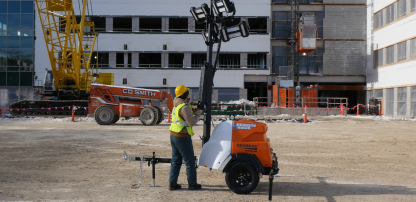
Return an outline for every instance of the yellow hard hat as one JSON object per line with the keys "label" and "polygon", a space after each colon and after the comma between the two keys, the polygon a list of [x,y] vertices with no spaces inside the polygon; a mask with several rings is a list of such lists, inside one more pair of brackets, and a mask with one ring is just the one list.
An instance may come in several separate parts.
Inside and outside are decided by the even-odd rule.
{"label": "yellow hard hat", "polygon": [[178,97],[182,95],[187,91],[190,89],[188,88],[183,85],[180,85],[176,87],[175,91],[176,97]]}

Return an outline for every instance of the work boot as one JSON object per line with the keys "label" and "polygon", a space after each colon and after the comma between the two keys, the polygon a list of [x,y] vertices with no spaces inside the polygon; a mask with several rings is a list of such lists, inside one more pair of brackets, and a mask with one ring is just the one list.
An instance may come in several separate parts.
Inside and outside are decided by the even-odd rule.
{"label": "work boot", "polygon": [[170,182],[169,189],[171,191],[179,189],[181,189],[181,185],[176,183],[177,182]]}
{"label": "work boot", "polygon": [[189,185],[188,190],[198,190],[202,188],[201,184],[196,184],[192,185]]}

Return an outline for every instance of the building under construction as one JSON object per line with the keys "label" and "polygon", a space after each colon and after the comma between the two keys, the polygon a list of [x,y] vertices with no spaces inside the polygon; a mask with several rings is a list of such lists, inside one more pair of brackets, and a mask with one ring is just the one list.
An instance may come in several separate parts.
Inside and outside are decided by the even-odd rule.
{"label": "building under construction", "polygon": [[[411,116],[411,89],[411,73],[416,68],[412,61],[415,33],[403,31],[414,18],[414,0],[386,1],[379,2],[368,0],[265,0],[255,1],[241,0],[236,3],[236,12],[232,25],[245,20],[251,28],[249,38],[237,38],[222,45],[214,81],[213,102],[243,99],[252,100],[256,97],[265,97],[264,105],[273,105],[273,87],[278,86],[293,73],[293,87],[314,88],[308,93],[308,97],[318,97],[317,102],[322,98],[335,97],[348,98],[348,106],[370,103],[370,98],[381,99],[384,115]],[[200,69],[206,60],[206,47],[201,33],[205,29],[203,24],[197,24],[189,11],[189,5],[194,5],[195,1],[138,1],[134,2],[123,0],[118,1],[92,0],[89,5],[86,20],[95,22],[95,31],[99,33],[98,40],[98,54],[94,52],[91,64],[98,62],[99,71],[115,73],[114,84],[120,86],[140,87],[165,90],[173,93],[175,86],[182,84],[191,88],[192,100],[197,100],[199,87]],[[14,101],[33,97],[39,88],[43,88],[46,69],[50,69],[47,52],[39,20],[32,19],[32,24],[26,22],[29,1],[2,1],[0,12],[0,33],[0,107],[5,108]],[[311,20],[316,24],[316,38],[315,49],[308,51],[298,51],[294,55],[292,49],[293,26]],[[19,36],[19,46],[15,47],[8,39],[25,33],[29,26],[35,33]],[[13,22],[19,12],[21,25],[15,29],[3,29]],[[293,2],[297,4],[297,24],[293,23]],[[33,35],[34,46],[29,47],[26,40]],[[75,15],[80,14],[78,2],[74,1]],[[36,6],[31,6],[32,15],[37,16]],[[405,58],[399,56],[402,49],[406,49]],[[394,95],[407,96],[405,102]],[[12,54],[17,48],[21,50],[17,56]],[[325,103],[316,103],[317,107],[326,107]],[[37,54],[28,54],[27,47]],[[32,68],[29,63],[23,61],[35,61]],[[287,90],[286,97],[292,97]],[[391,61],[391,51],[395,54]],[[292,71],[287,71],[288,67],[292,67]]]}

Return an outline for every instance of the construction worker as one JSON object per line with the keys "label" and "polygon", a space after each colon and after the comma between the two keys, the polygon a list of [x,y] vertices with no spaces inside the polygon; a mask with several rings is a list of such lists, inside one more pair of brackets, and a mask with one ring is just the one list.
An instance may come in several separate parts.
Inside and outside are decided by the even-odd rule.
{"label": "construction worker", "polygon": [[192,108],[189,103],[190,98],[188,88],[183,85],[178,85],[175,90],[176,97],[174,100],[174,108],[172,114],[172,123],[170,127],[170,138],[172,149],[172,156],[170,173],[169,180],[169,190],[174,190],[181,189],[181,185],[177,183],[180,170],[183,159],[185,163],[189,190],[196,190],[201,189],[201,185],[197,183],[197,178],[193,146],[191,137],[194,135],[192,128],[199,120],[202,111],[196,108]]}

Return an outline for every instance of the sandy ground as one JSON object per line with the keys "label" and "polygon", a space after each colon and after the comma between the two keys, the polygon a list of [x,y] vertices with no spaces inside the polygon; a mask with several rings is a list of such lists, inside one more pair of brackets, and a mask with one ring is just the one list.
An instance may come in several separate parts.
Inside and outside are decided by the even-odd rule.
{"label": "sandy ground", "polygon": [[[131,184],[139,183],[140,162],[122,161],[123,151],[133,156],[150,156],[154,150],[157,157],[171,157],[171,151],[168,132],[169,124],[165,122],[157,126],[144,126],[135,121],[121,121],[114,125],[100,126],[90,119],[86,119],[70,122],[68,118],[40,118],[0,119],[0,201],[230,201],[268,201],[268,177],[261,178],[259,185],[250,195],[237,195],[228,189],[222,172],[201,167],[197,169],[199,182],[204,188],[198,191],[188,191],[184,166],[178,181],[185,188],[177,191],[168,191],[169,164],[156,164],[156,180],[157,188],[149,187],[152,183],[151,168],[144,164],[143,169],[143,182],[139,189],[130,189]],[[268,124],[268,136],[279,159],[280,172],[275,179],[272,201],[416,201],[416,121],[363,117],[312,117],[310,123],[293,123],[287,120]],[[193,137],[195,151],[198,156],[202,147],[198,136],[202,133],[202,124],[194,128],[197,135]]]}

